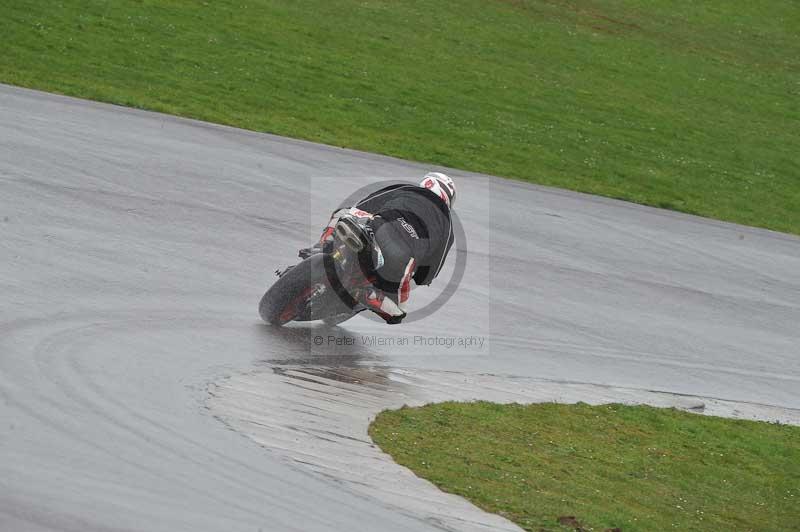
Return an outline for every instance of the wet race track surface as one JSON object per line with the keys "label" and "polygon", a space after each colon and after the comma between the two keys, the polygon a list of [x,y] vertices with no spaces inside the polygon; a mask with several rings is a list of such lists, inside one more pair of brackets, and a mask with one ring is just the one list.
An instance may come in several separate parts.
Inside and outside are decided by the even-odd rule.
{"label": "wet race track surface", "polygon": [[[515,530],[511,524],[442,493],[387,460],[366,438],[366,423],[381,408],[448,399],[640,401],[726,415],[799,422],[800,392],[800,238],[453,170],[459,190],[458,212],[467,237],[466,270],[459,288],[444,308],[426,319],[391,328],[360,316],[334,329],[315,325],[274,329],[259,321],[256,305],[278,268],[294,263],[297,249],[311,243],[335,206],[357,188],[382,179],[419,179],[428,166],[143,112],[0,86],[0,530],[304,530]],[[412,293],[412,309],[434,300],[445,281]],[[455,253],[441,278],[452,274]]]}

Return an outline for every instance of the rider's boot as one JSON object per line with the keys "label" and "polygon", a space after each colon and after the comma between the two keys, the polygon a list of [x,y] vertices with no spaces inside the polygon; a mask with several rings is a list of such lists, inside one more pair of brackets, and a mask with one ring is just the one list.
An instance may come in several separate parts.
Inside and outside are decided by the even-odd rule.
{"label": "rider's boot", "polygon": [[300,249],[298,253],[299,257],[304,260],[311,256],[325,251],[325,245],[333,241],[333,235],[334,229],[330,227],[326,227],[319,241],[311,247]]}
{"label": "rider's boot", "polygon": [[318,243],[308,248],[304,248],[299,250],[298,255],[300,258],[304,260],[318,253],[322,252],[322,244]]}

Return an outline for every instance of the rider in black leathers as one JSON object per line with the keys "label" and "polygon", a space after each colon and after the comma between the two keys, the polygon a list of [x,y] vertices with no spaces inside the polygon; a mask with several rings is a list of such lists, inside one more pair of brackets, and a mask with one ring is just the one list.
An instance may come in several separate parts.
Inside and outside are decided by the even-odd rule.
{"label": "rider in black leathers", "polygon": [[452,179],[435,171],[426,175],[419,185],[399,184],[388,186],[370,194],[355,205],[343,205],[335,211],[319,242],[314,247],[301,250],[299,255],[304,258],[323,250],[326,244],[332,241],[337,225],[346,221],[355,223],[364,228],[369,241],[360,255],[362,269],[371,281],[371,288],[363,291],[359,302],[391,324],[400,323],[405,316],[412,278],[417,285],[430,285],[440,271],[454,240],[450,211],[455,200],[455,189]]}

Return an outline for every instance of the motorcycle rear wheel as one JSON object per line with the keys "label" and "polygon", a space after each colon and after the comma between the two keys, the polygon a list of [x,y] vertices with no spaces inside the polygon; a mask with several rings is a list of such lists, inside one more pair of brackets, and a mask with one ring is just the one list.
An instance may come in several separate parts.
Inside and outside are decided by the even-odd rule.
{"label": "motorcycle rear wheel", "polygon": [[259,303],[259,313],[264,321],[273,325],[283,325],[291,321],[308,321],[335,318],[338,322],[345,321],[341,315],[354,312],[339,297],[331,287],[325,271],[325,255],[320,253],[311,256],[287,271],[269,288]]}

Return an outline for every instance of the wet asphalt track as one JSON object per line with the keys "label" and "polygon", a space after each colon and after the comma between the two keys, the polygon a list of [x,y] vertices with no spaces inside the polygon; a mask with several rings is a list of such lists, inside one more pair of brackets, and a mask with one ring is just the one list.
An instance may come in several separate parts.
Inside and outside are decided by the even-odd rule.
{"label": "wet asphalt track", "polygon": [[[401,372],[504,376],[592,383],[800,408],[800,238],[618,202],[454,171],[459,187],[458,209],[469,240],[466,278],[445,309],[425,320],[392,329],[359,317],[340,329],[275,331],[260,323],[255,307],[276,268],[292,262],[297,248],[309,242],[341,197],[376,178],[416,178],[428,168],[414,163],[8,87],[0,89],[0,530],[305,530],[434,530],[438,523],[402,508],[402,496],[391,506],[259,446],[215,417],[207,405],[210,384],[283,364],[389,368]],[[443,336],[483,338],[484,344],[462,347],[412,345],[416,338]],[[436,287],[415,292],[411,303],[421,304],[435,295]]]}

